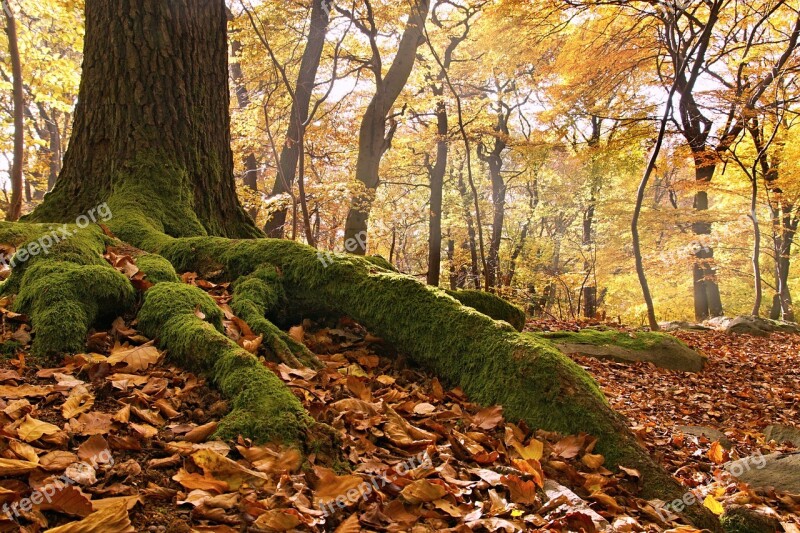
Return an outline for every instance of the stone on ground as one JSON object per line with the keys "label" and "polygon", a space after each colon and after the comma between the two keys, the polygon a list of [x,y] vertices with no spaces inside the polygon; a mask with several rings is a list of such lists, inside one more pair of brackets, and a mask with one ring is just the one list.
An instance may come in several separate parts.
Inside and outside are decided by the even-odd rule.
{"label": "stone on ground", "polygon": [[725,464],[724,468],[735,477],[747,483],[754,489],[773,487],[776,491],[800,494],[800,452],[788,454],[780,453],[758,456],[751,456]]}

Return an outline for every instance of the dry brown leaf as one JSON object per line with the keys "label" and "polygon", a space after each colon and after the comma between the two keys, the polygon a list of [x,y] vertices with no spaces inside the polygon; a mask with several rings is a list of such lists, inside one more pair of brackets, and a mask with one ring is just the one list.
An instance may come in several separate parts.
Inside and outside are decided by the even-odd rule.
{"label": "dry brown leaf", "polygon": [[39,508],[42,510],[52,510],[73,516],[85,517],[91,514],[94,510],[91,502],[88,497],[81,492],[78,488],[70,485],[65,485],[58,483],[52,483],[52,490],[56,491],[44,501]]}
{"label": "dry brown leaf", "polygon": [[27,414],[23,422],[23,423],[18,426],[17,431],[19,438],[27,442],[32,442],[38,439],[44,435],[52,435],[62,431],[59,427],[49,423],[33,418]]}
{"label": "dry brown leaf", "polygon": [[303,522],[300,519],[298,512],[293,509],[278,509],[267,511],[259,516],[252,525],[258,528],[280,532],[294,529]]}
{"label": "dry brown leaf", "polygon": [[316,466],[314,472],[318,478],[314,486],[314,497],[325,502],[330,502],[340,496],[344,496],[349,490],[354,489],[365,482],[363,478],[355,475],[347,475],[339,476],[333,471],[327,468]]}
{"label": "dry brown leaf", "polygon": [[227,492],[230,488],[228,484],[224,481],[194,473],[190,473],[182,468],[171,478],[180,484],[185,488],[191,490],[198,489],[203,490],[214,491],[218,493]]}
{"label": "dry brown leaf", "polygon": [[334,533],[359,533],[362,529],[360,525],[357,513],[352,514],[337,527]]}
{"label": "dry brown leaf", "polygon": [[437,500],[443,497],[447,492],[446,488],[441,485],[433,483],[427,480],[423,479],[414,482],[408,485],[401,491],[400,496],[406,501],[411,504],[416,504],[430,502]]}
{"label": "dry brown leaf", "polygon": [[193,443],[198,443],[206,441],[216,430],[219,422],[213,421],[206,424],[194,428],[183,436],[183,440]]}
{"label": "dry brown leaf", "polygon": [[38,467],[38,463],[22,460],[0,458],[0,475],[5,476],[13,476],[22,474],[26,474],[34,470]]}
{"label": "dry brown leaf", "polygon": [[261,487],[270,479],[263,473],[248,469],[232,460],[210,449],[196,451],[191,457],[195,464],[201,468],[207,476],[212,476],[217,479],[226,482],[232,490],[238,490],[241,485],[246,484],[255,487]]}
{"label": "dry brown leaf", "polygon": [[87,412],[93,407],[95,398],[89,391],[85,385],[78,385],[72,389],[67,399],[61,408],[63,417],[68,420],[82,413]]}
{"label": "dry brown leaf", "polygon": [[132,372],[137,372],[147,369],[151,364],[155,364],[159,359],[161,355],[158,349],[154,346],[152,341],[144,345],[132,348],[117,346],[112,350],[112,354],[108,358],[108,363],[112,365],[123,362],[127,365],[121,370]]}
{"label": "dry brown leaf", "polygon": [[76,522],[72,522],[46,531],[43,533],[134,533],[135,531],[131,524],[128,514],[126,503],[121,502],[91,514],[82,520]]}

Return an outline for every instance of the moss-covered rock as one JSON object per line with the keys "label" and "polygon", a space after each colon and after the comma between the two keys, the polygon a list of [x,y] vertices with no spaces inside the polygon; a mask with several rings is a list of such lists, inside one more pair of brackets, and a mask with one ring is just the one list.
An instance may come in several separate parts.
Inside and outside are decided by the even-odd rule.
{"label": "moss-covered rock", "polygon": [[471,307],[488,316],[496,320],[502,320],[508,322],[518,331],[522,331],[525,326],[526,317],[525,313],[522,309],[502,298],[493,294],[486,292],[474,290],[445,290],[445,292],[466,306]]}
{"label": "moss-covered rock", "polygon": [[551,341],[560,351],[566,354],[586,355],[601,359],[609,359],[625,363],[648,362],[662,368],[679,371],[696,372],[702,371],[707,361],[706,357],[693,350],[677,338],[665,334],[650,332],[627,333],[614,330],[600,330],[587,328],[576,332],[567,331],[532,333],[531,335]]}

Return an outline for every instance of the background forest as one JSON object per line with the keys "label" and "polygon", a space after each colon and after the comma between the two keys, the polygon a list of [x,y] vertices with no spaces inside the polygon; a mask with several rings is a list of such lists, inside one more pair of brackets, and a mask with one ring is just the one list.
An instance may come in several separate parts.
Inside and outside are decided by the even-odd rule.
{"label": "background forest", "polygon": [[[649,1],[385,0],[229,1],[232,136],[240,196],[260,226],[272,235],[302,241],[321,249],[383,255],[400,270],[441,286],[491,289],[528,306],[531,312],[563,318],[602,315],[636,325],[646,321],[646,310],[635,268],[631,229],[638,191],[673,89],[664,142],[644,194],[639,227],[643,260],[659,321],[752,313],[792,319],[791,296],[799,288],[793,241],[800,217],[800,55],[797,51],[800,5],[797,1],[755,0]],[[31,211],[54,184],[67,146],[80,77],[84,3],[77,0],[10,1],[5,20],[17,33],[0,33],[0,173],[3,209],[13,213],[13,168],[22,173],[20,196],[23,214]],[[13,41],[20,52],[23,128],[14,128]],[[23,164],[14,157],[15,134],[22,131]],[[351,250],[345,238],[355,238],[359,249]]]}

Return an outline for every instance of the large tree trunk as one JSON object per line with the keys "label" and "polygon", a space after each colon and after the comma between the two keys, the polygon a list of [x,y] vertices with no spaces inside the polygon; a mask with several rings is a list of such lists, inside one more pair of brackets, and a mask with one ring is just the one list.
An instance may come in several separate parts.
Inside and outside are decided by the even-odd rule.
{"label": "large tree trunk", "polygon": [[[115,235],[148,254],[137,257],[138,265],[155,286],[146,291],[138,317],[142,332],[157,339],[175,361],[207,374],[231,403],[231,411],[222,422],[217,436],[235,439],[239,434],[261,441],[283,441],[310,450],[329,440],[303,409],[299,401],[271,370],[223,335],[221,310],[204,291],[180,282],[176,272],[222,273],[235,283],[231,307],[284,361],[315,364],[311,356],[263,317],[285,312],[320,311],[351,316],[410,356],[410,360],[464,390],[476,403],[503,405],[509,420],[523,420],[533,427],[572,433],[584,431],[595,436],[609,466],[624,465],[641,471],[645,498],[677,499],[686,491],[652,460],[621,417],[612,411],[596,384],[585,371],[548,344],[463,305],[440,290],[396,272],[374,259],[339,256],[322,257],[311,247],[285,240],[222,238],[260,236],[235,198],[229,142],[224,0],[87,0],[86,58],[73,139],[56,188],[30,218],[38,222],[54,222],[95,210],[95,202],[107,202],[104,221]],[[82,352],[89,329],[98,318],[132,310],[137,296],[129,280],[102,258],[108,244],[122,244],[96,225],[67,224],[65,240],[16,269],[1,289],[18,291],[15,308],[31,316],[37,352]],[[22,246],[53,232],[49,224],[1,223],[0,241]],[[701,505],[686,510],[698,526],[719,530],[718,521]]]}
{"label": "large tree trunk", "polygon": [[[303,54],[291,106],[288,129],[278,162],[278,170],[271,194],[275,196],[290,192],[296,177],[310,107],[310,103],[323,50],[329,21],[331,0],[313,0],[308,41]],[[283,207],[273,213],[263,229],[269,237],[283,238],[288,208]]]}
{"label": "large tree trunk", "polygon": [[16,21],[12,11],[7,1],[3,0],[2,7],[5,14],[6,24],[5,30],[8,38],[8,46],[12,69],[13,80],[12,91],[14,132],[13,159],[11,170],[11,179],[12,195],[5,219],[13,221],[18,219],[21,215],[23,186],[24,129],[24,104],[22,74],[21,62],[16,27]]}
{"label": "large tree trunk", "polygon": [[171,235],[215,234],[235,237],[256,235],[256,228],[237,200],[233,176],[233,158],[230,145],[226,13],[223,1],[87,0],[83,71],[71,142],[57,183],[37,211],[37,217],[70,222],[104,201],[133,175],[169,204],[158,215],[165,231]]}
{"label": "large tree trunk", "polygon": [[[410,14],[391,66],[384,77],[376,71],[376,91],[362,119],[359,136],[359,151],[356,167],[356,179],[359,183],[359,188],[353,196],[345,225],[344,242],[357,243],[354,249],[346,246],[347,250],[357,255],[365,255],[367,248],[367,236],[368,222],[372,201],[379,182],[379,170],[382,157],[391,144],[392,138],[397,125],[389,119],[389,114],[409,78],[415,61],[417,48],[423,43],[424,28],[430,6],[430,0],[416,0],[412,5]],[[373,57],[373,61],[378,61],[377,71],[380,67],[380,58]]]}

